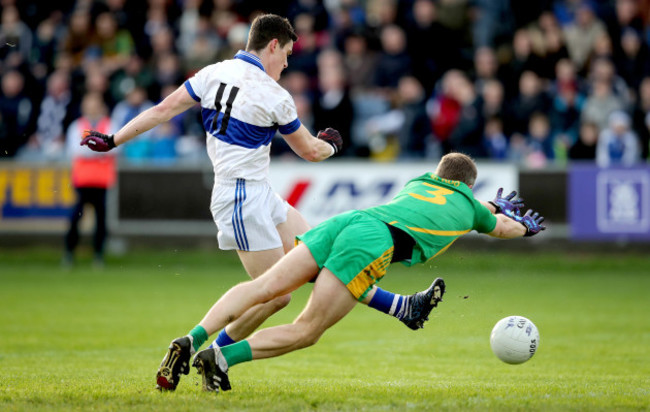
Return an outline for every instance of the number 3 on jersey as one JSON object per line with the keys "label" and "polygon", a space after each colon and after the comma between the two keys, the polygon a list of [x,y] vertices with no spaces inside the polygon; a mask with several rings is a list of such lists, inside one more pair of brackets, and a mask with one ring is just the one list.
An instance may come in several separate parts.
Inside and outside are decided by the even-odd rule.
{"label": "number 3 on jersey", "polygon": [[[221,121],[221,126],[216,134],[225,135],[228,125],[231,113],[233,103],[240,88],[233,86],[230,91],[226,101],[226,108],[223,117]],[[222,101],[225,89],[228,86],[224,83],[220,83],[215,97],[215,108],[216,112],[212,122],[212,128],[216,129],[218,118],[222,108],[223,107],[221,101]]]}
{"label": "number 3 on jersey", "polygon": [[454,193],[454,191],[435,185],[423,182],[422,184],[429,187],[436,189],[434,190],[426,190],[427,193],[434,197],[431,197],[415,193],[410,193],[408,194],[417,199],[439,205],[443,205],[446,204],[447,200],[445,197]]}

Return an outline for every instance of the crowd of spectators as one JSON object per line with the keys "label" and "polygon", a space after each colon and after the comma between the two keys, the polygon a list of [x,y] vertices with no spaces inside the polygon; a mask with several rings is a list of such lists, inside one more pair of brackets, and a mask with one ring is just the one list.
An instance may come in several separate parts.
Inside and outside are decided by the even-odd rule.
{"label": "crowd of spectators", "polygon": [[[648,160],[650,125],[650,0],[298,0],[276,1],[246,0],[59,0],[52,2],[0,0],[0,156],[32,160],[57,159],[64,155],[67,128],[80,114],[80,106],[85,94],[102,95],[114,131],[180,86],[185,79],[208,64],[230,58],[245,45],[249,24],[259,12],[272,12],[289,17],[299,37],[280,82],[294,97],[301,119],[312,131],[334,126],[346,139],[342,157],[368,157],[381,160],[435,158],[450,151],[461,151],[479,159],[516,162],[538,168],[574,160],[597,160],[601,165],[642,163]],[[125,145],[119,155],[132,161],[194,159],[203,152],[204,135],[198,106]],[[272,147],[275,156],[288,156],[288,148],[277,138]]]}

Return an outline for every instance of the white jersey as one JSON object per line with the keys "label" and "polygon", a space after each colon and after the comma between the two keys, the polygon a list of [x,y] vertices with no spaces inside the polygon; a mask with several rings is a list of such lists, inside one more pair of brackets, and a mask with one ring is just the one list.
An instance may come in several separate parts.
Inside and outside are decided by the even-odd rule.
{"label": "white jersey", "polygon": [[205,67],[184,83],[189,94],[202,105],[202,119],[206,134],[208,154],[213,164],[216,182],[223,181],[231,181],[241,178],[253,181],[267,180],[270,160],[270,144],[275,133],[288,134],[295,132],[301,125],[294,102],[290,94],[266,73],[259,58],[253,54],[240,50],[233,59],[228,60]]}

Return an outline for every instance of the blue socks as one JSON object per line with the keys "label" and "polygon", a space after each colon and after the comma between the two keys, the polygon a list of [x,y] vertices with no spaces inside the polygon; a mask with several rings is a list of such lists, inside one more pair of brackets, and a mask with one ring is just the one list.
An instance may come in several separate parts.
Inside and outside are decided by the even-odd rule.
{"label": "blue socks", "polygon": [[378,288],[368,305],[370,307],[395,317],[401,319],[404,313],[407,297],[400,295]]}
{"label": "blue socks", "polygon": [[222,348],[229,345],[236,343],[236,341],[231,338],[227,333],[225,328],[221,330],[221,331],[217,337],[214,341],[209,347],[209,348],[213,348],[216,346]]}

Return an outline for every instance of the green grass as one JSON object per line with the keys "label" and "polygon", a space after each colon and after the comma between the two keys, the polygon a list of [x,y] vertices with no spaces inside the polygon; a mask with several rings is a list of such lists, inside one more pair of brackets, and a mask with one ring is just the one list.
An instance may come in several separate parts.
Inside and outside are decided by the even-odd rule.
{"label": "green grass", "polygon": [[[227,409],[259,411],[324,410],[650,410],[650,256],[637,253],[571,255],[554,252],[521,253],[452,251],[425,265],[408,270],[396,264],[380,286],[403,294],[427,287],[434,276],[444,276],[448,289],[445,299],[424,329],[414,333],[395,320],[361,305],[326,334],[316,346],[281,357],[238,365],[230,371],[233,391],[216,395],[201,392],[198,375],[184,376],[176,392],[162,394],[154,390],[154,374],[170,340],[191,330],[215,300],[232,285],[246,278],[234,254],[161,248],[156,251],[134,251],[126,256],[110,258],[104,271],[95,270],[83,259],[73,271],[59,269],[59,255],[49,250],[0,250],[0,410],[131,410],[138,411]],[[527,363],[515,366],[502,363],[489,351],[489,332],[498,319],[514,313],[534,320],[542,337],[538,353]],[[309,284],[295,293],[291,305],[270,320],[269,325],[290,322],[302,309],[311,288]]]}

